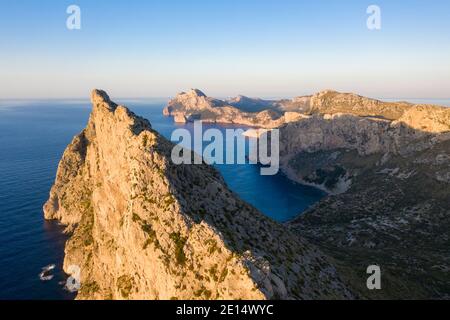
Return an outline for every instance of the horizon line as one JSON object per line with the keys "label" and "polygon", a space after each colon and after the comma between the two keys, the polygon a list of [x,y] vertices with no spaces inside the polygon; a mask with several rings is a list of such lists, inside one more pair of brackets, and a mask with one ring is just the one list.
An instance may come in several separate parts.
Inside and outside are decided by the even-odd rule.
{"label": "horizon line", "polygon": [[[59,100],[85,100],[89,101],[90,99],[89,94],[88,96],[78,97],[24,97],[20,98],[16,97],[5,97],[7,98],[0,97],[0,101],[25,101],[36,100],[40,101]],[[373,99],[398,99],[398,101],[402,101],[404,99],[427,100],[450,100],[450,97],[382,97],[366,96],[361,94],[350,92],[337,92],[342,93],[350,93],[362,96],[366,98]],[[123,100],[128,99],[132,100],[141,99],[173,99],[176,95],[174,96],[130,96],[114,97],[114,99],[121,99]],[[281,99],[292,99],[298,97],[304,97],[313,95],[315,94],[311,94],[288,96],[283,97],[277,96],[253,96],[242,94],[240,95],[245,96],[251,98],[270,99],[274,100]],[[225,99],[237,97],[236,95],[222,96],[211,96],[207,95],[207,97]]]}

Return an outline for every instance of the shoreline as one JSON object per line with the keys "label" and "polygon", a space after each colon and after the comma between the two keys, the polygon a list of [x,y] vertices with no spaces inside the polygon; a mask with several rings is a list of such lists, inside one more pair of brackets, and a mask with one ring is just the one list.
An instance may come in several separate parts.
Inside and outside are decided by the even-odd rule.
{"label": "shoreline", "polygon": [[[346,191],[339,190],[335,191],[331,190],[327,188],[322,184],[320,185],[308,182],[298,177],[291,167],[288,164],[290,157],[280,161],[280,172],[284,175],[291,181],[301,185],[315,188],[324,192],[329,196],[332,195],[340,194]],[[245,137],[258,139],[261,135],[275,128],[270,128],[264,127],[260,125],[251,125],[233,122],[227,122],[213,121],[209,119],[204,119],[206,120],[202,120],[203,123],[213,125],[217,125],[223,128],[228,125],[246,126],[250,128],[243,134]],[[170,114],[164,114],[164,116],[172,118],[175,124],[182,124],[175,121],[175,116]],[[192,123],[192,121],[188,121],[184,124]]]}

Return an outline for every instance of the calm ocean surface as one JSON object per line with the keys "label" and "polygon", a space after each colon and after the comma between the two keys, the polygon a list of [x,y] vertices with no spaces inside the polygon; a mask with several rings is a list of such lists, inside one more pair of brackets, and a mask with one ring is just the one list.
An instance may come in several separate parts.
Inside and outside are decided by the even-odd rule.
{"label": "calm ocean surface", "polygon": [[[61,234],[62,228],[55,223],[44,221],[42,207],[45,202],[54,179],[58,163],[64,150],[73,137],[85,127],[91,108],[89,101],[0,101],[0,299],[72,299],[74,296],[64,291],[60,282],[65,280],[65,276],[61,270],[65,237]],[[222,165],[218,167],[230,188],[265,214],[281,222],[291,219],[324,196],[321,191],[293,183],[281,175],[271,176],[261,176],[258,165]],[[165,101],[148,100],[120,101],[137,114],[145,117],[151,121],[153,127],[169,139],[174,128],[183,127],[173,124],[172,119],[164,117],[161,112]],[[41,282],[38,276],[43,266],[56,263],[55,278],[48,282]],[[450,101],[429,101],[450,106]]]}

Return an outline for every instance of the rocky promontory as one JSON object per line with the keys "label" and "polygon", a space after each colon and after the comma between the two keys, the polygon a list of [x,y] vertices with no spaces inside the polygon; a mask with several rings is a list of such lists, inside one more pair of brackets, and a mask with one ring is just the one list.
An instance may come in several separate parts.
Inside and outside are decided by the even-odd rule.
{"label": "rocky promontory", "polygon": [[209,97],[197,88],[189,91],[180,93],[168,103],[163,112],[165,116],[173,116],[175,120],[184,119],[183,122],[199,120],[212,123],[229,123],[268,128],[276,128],[304,117],[316,114],[327,114],[346,113],[358,116],[365,116],[378,117],[390,120],[394,120],[400,117],[414,105],[404,102],[391,103],[368,98],[349,93],[340,93],[329,89],[310,96],[300,96],[292,99],[270,100],[240,96],[226,100],[222,100]]}
{"label": "rocky promontory", "polygon": [[[176,122],[191,122],[197,120],[201,120],[206,123],[229,123],[270,128],[277,127],[284,122],[282,114],[277,110],[272,108],[275,102],[271,102],[258,99],[253,99],[241,96],[227,101],[208,97],[201,91],[197,89],[193,89],[188,92],[182,92],[172,99],[163,111],[164,115],[169,116],[173,116]],[[251,112],[246,110],[262,110],[258,112]]]}
{"label": "rocky promontory", "polygon": [[[297,235],[287,227],[270,220],[230,191],[217,171],[208,165],[174,165],[170,157],[173,145],[154,130],[147,120],[136,115],[127,108],[112,102],[105,92],[95,89],[92,94],[93,109],[86,127],[67,148],[59,164],[56,180],[44,209],[46,219],[58,220],[66,226],[66,231],[70,236],[65,249],[64,269],[69,273],[73,265],[81,269],[81,286],[77,299],[339,299],[355,297],[329,258],[314,246]],[[208,109],[211,103],[217,103],[196,92],[196,101],[186,100]]]}

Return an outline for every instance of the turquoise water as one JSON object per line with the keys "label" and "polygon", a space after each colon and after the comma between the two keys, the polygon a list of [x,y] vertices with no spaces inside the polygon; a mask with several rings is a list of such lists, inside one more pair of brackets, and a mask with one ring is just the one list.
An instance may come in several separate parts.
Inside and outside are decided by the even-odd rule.
{"label": "turquoise water", "polygon": [[[73,137],[85,127],[91,108],[88,101],[1,101],[0,106],[0,291],[0,299],[72,299],[72,295],[63,290],[61,282],[66,278],[61,269],[65,239],[61,232],[62,228],[56,223],[44,221],[42,207],[45,202],[54,179],[58,163],[64,150]],[[292,218],[320,199],[324,194],[316,189],[292,183],[281,174],[274,176],[260,176],[260,167],[253,165],[219,165],[218,169],[231,189],[241,197],[267,215],[278,221],[282,222]],[[162,116],[163,101],[136,101],[117,101],[128,106],[136,113],[149,119],[153,127],[169,139],[174,128],[180,127],[173,124],[172,119]],[[48,282],[41,282],[38,276],[43,266],[56,263],[55,278]]]}

